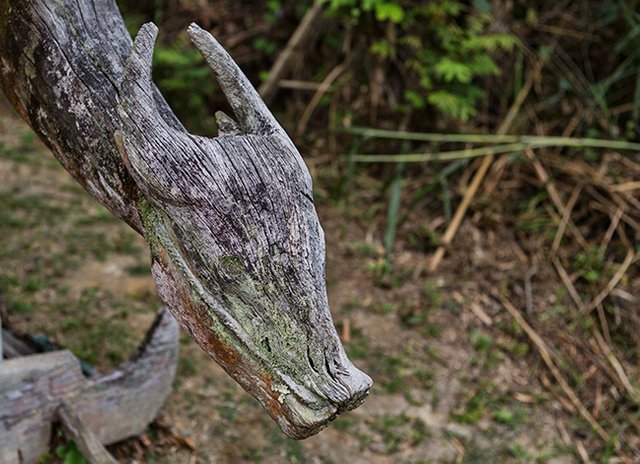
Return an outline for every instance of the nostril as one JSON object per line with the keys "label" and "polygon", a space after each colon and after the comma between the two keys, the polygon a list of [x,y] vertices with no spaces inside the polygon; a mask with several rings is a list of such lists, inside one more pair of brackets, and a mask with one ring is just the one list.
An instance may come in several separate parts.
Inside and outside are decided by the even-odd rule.
{"label": "nostril", "polygon": [[327,373],[331,378],[333,380],[337,382],[339,382],[339,381],[334,374],[333,370],[331,368],[329,361],[329,359],[325,356],[324,361],[325,359],[325,368]]}
{"label": "nostril", "polygon": [[369,393],[369,391],[373,384],[372,379],[364,373],[356,368],[353,368],[350,373],[341,379],[343,383],[351,394],[342,402],[337,405],[338,409],[338,413],[354,409],[364,402]]}
{"label": "nostril", "polygon": [[311,368],[316,374],[320,374],[317,369],[314,362],[310,352],[310,348],[308,346],[307,349],[307,356],[308,362]]}

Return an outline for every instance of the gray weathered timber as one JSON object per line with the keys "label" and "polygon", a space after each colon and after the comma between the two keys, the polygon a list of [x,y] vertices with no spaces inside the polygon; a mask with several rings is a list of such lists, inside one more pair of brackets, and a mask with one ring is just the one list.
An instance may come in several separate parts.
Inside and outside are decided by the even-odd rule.
{"label": "gray weathered timber", "polygon": [[151,23],[142,27],[133,47],[112,0],[15,0],[0,7],[0,68],[4,93],[65,166],[93,196],[143,234],[151,246],[153,274],[164,302],[191,336],[246,390],[258,399],[287,435],[301,439],[319,431],[339,413],[362,403],[372,381],[349,361],[335,331],[328,306],[324,276],[325,255],[324,238],[313,203],[310,175],[298,151],[233,60],[211,35],[194,25],[188,29],[192,40],[212,68],[236,118],[217,113],[221,132],[215,139],[189,135],[173,115],[152,82],[150,68],[156,29]]}
{"label": "gray weathered timber", "polygon": [[33,354],[37,352],[23,340],[10,331],[3,328],[0,332],[2,335],[2,340],[0,340],[4,353],[4,357],[8,359]]}
{"label": "gray weathered timber", "polygon": [[73,441],[82,455],[83,455],[88,464],[116,464],[115,460],[108,452],[97,437],[85,423],[80,418],[73,409],[64,401],[59,407],[57,411],[57,417],[67,437]]}
{"label": "gray weathered timber", "polygon": [[[192,135],[168,126],[156,113],[151,91],[151,57],[157,28],[149,23],[140,30],[125,70],[121,87],[122,155],[145,200],[141,208],[144,228],[151,240],[154,275],[163,299],[175,309],[178,317],[195,339],[247,389],[259,398],[288,433],[296,437],[314,431],[336,413],[359,404],[370,386],[370,379],[352,366],[339,342],[328,310],[324,276],[324,237],[314,208],[310,176],[299,153],[231,58],[209,33],[192,24],[188,33],[214,71],[238,121],[234,123],[225,115],[225,122],[234,129],[229,133],[212,139]],[[218,349],[220,342],[227,342],[234,351]]]}
{"label": "gray weathered timber", "polygon": [[165,310],[161,310],[146,338],[134,356],[115,371],[87,379],[82,374],[79,361],[73,354],[65,350],[19,357],[7,360],[0,365],[0,463],[26,462],[31,464],[48,451],[51,433],[51,426],[57,417],[58,409],[62,403],[66,403],[91,432],[94,439],[106,445],[142,433],[153,419],[169,394],[174,376],[178,352],[178,325],[173,317]]}

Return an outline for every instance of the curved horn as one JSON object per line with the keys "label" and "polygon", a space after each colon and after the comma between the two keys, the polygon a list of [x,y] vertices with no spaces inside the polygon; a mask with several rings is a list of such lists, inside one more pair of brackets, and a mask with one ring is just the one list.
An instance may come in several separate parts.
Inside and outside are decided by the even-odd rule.
{"label": "curved horn", "polygon": [[157,26],[152,23],[146,23],[140,29],[133,43],[130,54],[126,62],[120,85],[120,102],[125,111],[135,117],[146,120],[153,119],[154,123],[159,119],[155,115],[157,111],[153,95],[152,85],[151,70],[154,47],[158,32]]}
{"label": "curved horn", "polygon": [[129,57],[126,61],[120,85],[120,102],[118,109],[120,120],[120,130],[115,133],[115,140],[124,163],[136,182],[139,188],[149,196],[179,203],[186,201],[184,193],[177,183],[178,177],[172,170],[172,166],[179,166],[176,160],[190,154],[193,150],[179,150],[174,147],[190,147],[189,135],[184,131],[178,130],[167,123],[157,107],[151,73],[154,46],[159,29],[152,23],[146,23],[140,29],[133,43]]}
{"label": "curved horn", "polygon": [[231,106],[241,128],[246,133],[261,135],[265,135],[276,132],[284,132],[267,107],[251,83],[232,58],[210,33],[202,29],[197,24],[193,23],[188,27],[188,32],[194,44],[198,48],[205,60],[214,72],[218,82]]}

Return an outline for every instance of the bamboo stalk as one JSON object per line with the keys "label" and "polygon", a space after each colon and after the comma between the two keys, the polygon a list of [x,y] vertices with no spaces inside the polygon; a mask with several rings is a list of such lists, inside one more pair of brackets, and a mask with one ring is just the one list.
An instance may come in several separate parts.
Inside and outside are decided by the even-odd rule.
{"label": "bamboo stalk", "polygon": [[407,162],[411,163],[416,162],[448,161],[454,160],[474,158],[496,154],[521,151],[528,146],[521,143],[508,143],[510,144],[495,145],[487,147],[479,147],[448,151],[437,153],[420,153],[398,154],[360,154],[354,155],[354,161],[363,163],[378,162],[390,163]]}
{"label": "bamboo stalk", "polygon": [[[499,144],[486,147],[479,147],[433,153],[379,154],[358,154],[353,157],[355,161],[363,163],[371,163],[375,162],[384,163],[408,162],[409,163],[446,161],[480,157],[503,153],[516,152],[528,149],[549,148],[547,147],[562,148],[568,147],[577,148],[600,148],[630,151],[640,151],[640,144],[600,139],[575,139],[560,137],[542,137],[524,136],[522,137],[514,137],[514,140],[504,139],[501,144],[499,139],[491,141]],[[454,140],[447,140],[453,143]],[[619,191],[626,191],[624,188]]]}
{"label": "bamboo stalk", "polygon": [[502,136],[490,134],[438,133],[426,133],[390,130],[364,127],[344,127],[335,129],[337,132],[360,136],[366,138],[378,138],[413,141],[436,142],[446,143],[447,142],[472,143],[518,143],[517,136],[507,135]]}
{"label": "bamboo stalk", "polygon": [[[446,251],[446,247],[450,245],[465,216],[467,209],[471,202],[494,159],[495,151],[485,157],[482,162],[464,195],[461,203],[458,207],[452,220],[445,232],[443,236],[442,243],[438,248],[429,262],[428,270],[433,273],[439,265]],[[509,129],[515,117],[528,95],[533,83],[533,74],[529,74],[527,80],[514,101],[505,118],[498,129],[498,135],[504,135]]]}
{"label": "bamboo stalk", "polygon": [[[490,144],[518,143],[526,145],[588,148],[604,148],[635,151],[640,151],[640,144],[625,141],[590,138],[579,138],[559,136],[515,135],[455,133],[426,133],[397,131],[363,127],[340,128],[336,131],[368,138],[379,138],[399,140],[450,143],[467,143]],[[632,188],[639,188],[635,184]]]}

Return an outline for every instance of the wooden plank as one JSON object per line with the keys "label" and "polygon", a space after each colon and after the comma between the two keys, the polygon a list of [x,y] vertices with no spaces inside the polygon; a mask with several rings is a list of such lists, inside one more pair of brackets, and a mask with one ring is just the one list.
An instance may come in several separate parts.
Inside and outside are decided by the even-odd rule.
{"label": "wooden plank", "polygon": [[153,336],[147,338],[134,357],[109,374],[99,375],[89,381],[81,393],[67,400],[80,417],[85,422],[104,444],[110,444],[131,436],[139,435],[152,422],[171,391],[177,362],[179,343],[178,324],[168,311],[162,310],[150,332]]}
{"label": "wooden plank", "polygon": [[63,402],[57,409],[57,416],[67,437],[75,443],[79,451],[89,464],[116,464],[115,460],[108,452],[97,437],[91,430],[79,417],[71,407],[67,403]]}
{"label": "wooden plank", "polygon": [[28,463],[37,462],[39,456],[47,452],[51,433],[51,427],[55,414],[55,410],[61,400],[77,391],[79,385],[84,381],[77,358],[67,350],[7,360],[0,365],[0,462],[5,463],[23,462]]}

